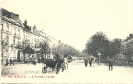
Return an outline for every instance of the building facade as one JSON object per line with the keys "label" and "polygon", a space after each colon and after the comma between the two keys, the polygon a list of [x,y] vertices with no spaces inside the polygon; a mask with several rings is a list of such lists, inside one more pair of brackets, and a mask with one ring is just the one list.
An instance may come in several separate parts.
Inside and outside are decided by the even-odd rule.
{"label": "building facade", "polygon": [[22,38],[23,32],[23,26],[21,20],[19,19],[19,15],[8,11],[2,8],[1,8],[0,12],[1,11],[0,17],[1,15],[0,20],[1,18],[1,30],[0,28],[1,32],[1,53],[2,63],[5,63],[5,60],[10,58],[17,57],[17,55],[19,51],[18,45],[19,47],[21,44],[22,39],[23,37]]}
{"label": "building facade", "polygon": [[38,54],[41,48],[41,43],[45,42],[47,38],[45,33],[44,32],[37,29],[36,26],[32,26],[34,27],[28,25],[27,20],[25,20],[22,24],[22,22],[19,17],[19,15],[2,8],[0,8],[0,36],[1,36],[0,39],[1,44],[0,46],[0,50],[1,60],[2,64],[5,64],[7,58],[9,60],[10,58],[15,59],[21,59],[19,60],[23,59],[25,54],[24,53],[25,48],[28,47],[32,48],[32,49],[37,52],[33,54],[37,55]]}
{"label": "building facade", "polygon": [[131,39],[122,43],[122,45],[124,46],[124,50],[125,49],[129,48],[133,50],[133,38],[131,38]]}
{"label": "building facade", "polygon": [[128,40],[123,42],[122,45],[122,53],[126,55],[126,58],[131,59],[133,62],[133,38],[132,38]]}

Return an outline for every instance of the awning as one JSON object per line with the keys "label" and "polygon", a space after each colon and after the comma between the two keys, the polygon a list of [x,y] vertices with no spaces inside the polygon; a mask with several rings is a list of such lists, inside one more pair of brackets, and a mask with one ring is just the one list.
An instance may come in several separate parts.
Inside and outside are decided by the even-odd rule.
{"label": "awning", "polygon": [[41,51],[42,53],[41,48],[33,48],[34,52],[39,53],[41,53]]}
{"label": "awning", "polygon": [[23,51],[25,53],[34,54],[35,51],[31,48],[30,47],[26,47]]}

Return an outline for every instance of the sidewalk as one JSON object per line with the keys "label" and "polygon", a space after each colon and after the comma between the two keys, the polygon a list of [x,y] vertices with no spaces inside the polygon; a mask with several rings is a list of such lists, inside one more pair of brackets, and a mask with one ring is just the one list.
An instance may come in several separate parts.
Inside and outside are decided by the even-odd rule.
{"label": "sidewalk", "polygon": [[10,66],[11,65],[5,66],[1,66],[1,77],[5,77],[9,75],[18,74],[23,74],[34,73],[32,72],[37,73],[42,72],[40,71],[42,68],[42,64],[40,63],[39,65],[37,62],[37,65],[29,64],[17,64]]}

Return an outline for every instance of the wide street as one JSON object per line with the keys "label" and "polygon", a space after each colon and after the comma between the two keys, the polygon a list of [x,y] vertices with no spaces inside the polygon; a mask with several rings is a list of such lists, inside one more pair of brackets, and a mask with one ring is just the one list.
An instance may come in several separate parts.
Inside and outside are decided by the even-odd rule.
{"label": "wide street", "polygon": [[[94,63],[92,67],[85,67],[84,65],[84,61],[82,60],[76,60],[70,63],[68,69],[63,72],[59,71],[61,72],[59,74],[55,74],[55,72],[51,72],[51,70],[47,73],[46,74],[42,73],[42,64],[37,64],[36,66],[31,64],[17,64],[13,66],[11,66],[5,67],[6,71],[7,72],[2,72],[8,74],[7,77],[3,77],[3,78],[7,78],[10,80],[8,81],[22,79],[22,82],[26,82],[33,83],[31,82],[44,83],[58,83],[77,83],[133,83],[133,67],[115,66],[114,67],[113,71],[109,71],[108,68],[108,66],[104,66],[103,64],[99,65],[95,64]],[[28,81],[31,80],[33,81]]]}

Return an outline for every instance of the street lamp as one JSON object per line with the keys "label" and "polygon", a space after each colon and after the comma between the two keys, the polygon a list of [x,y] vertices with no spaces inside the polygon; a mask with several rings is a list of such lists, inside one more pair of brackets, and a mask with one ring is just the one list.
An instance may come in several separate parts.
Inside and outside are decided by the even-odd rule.
{"label": "street lamp", "polygon": [[100,63],[100,59],[101,53],[98,53],[98,65],[102,64]]}

